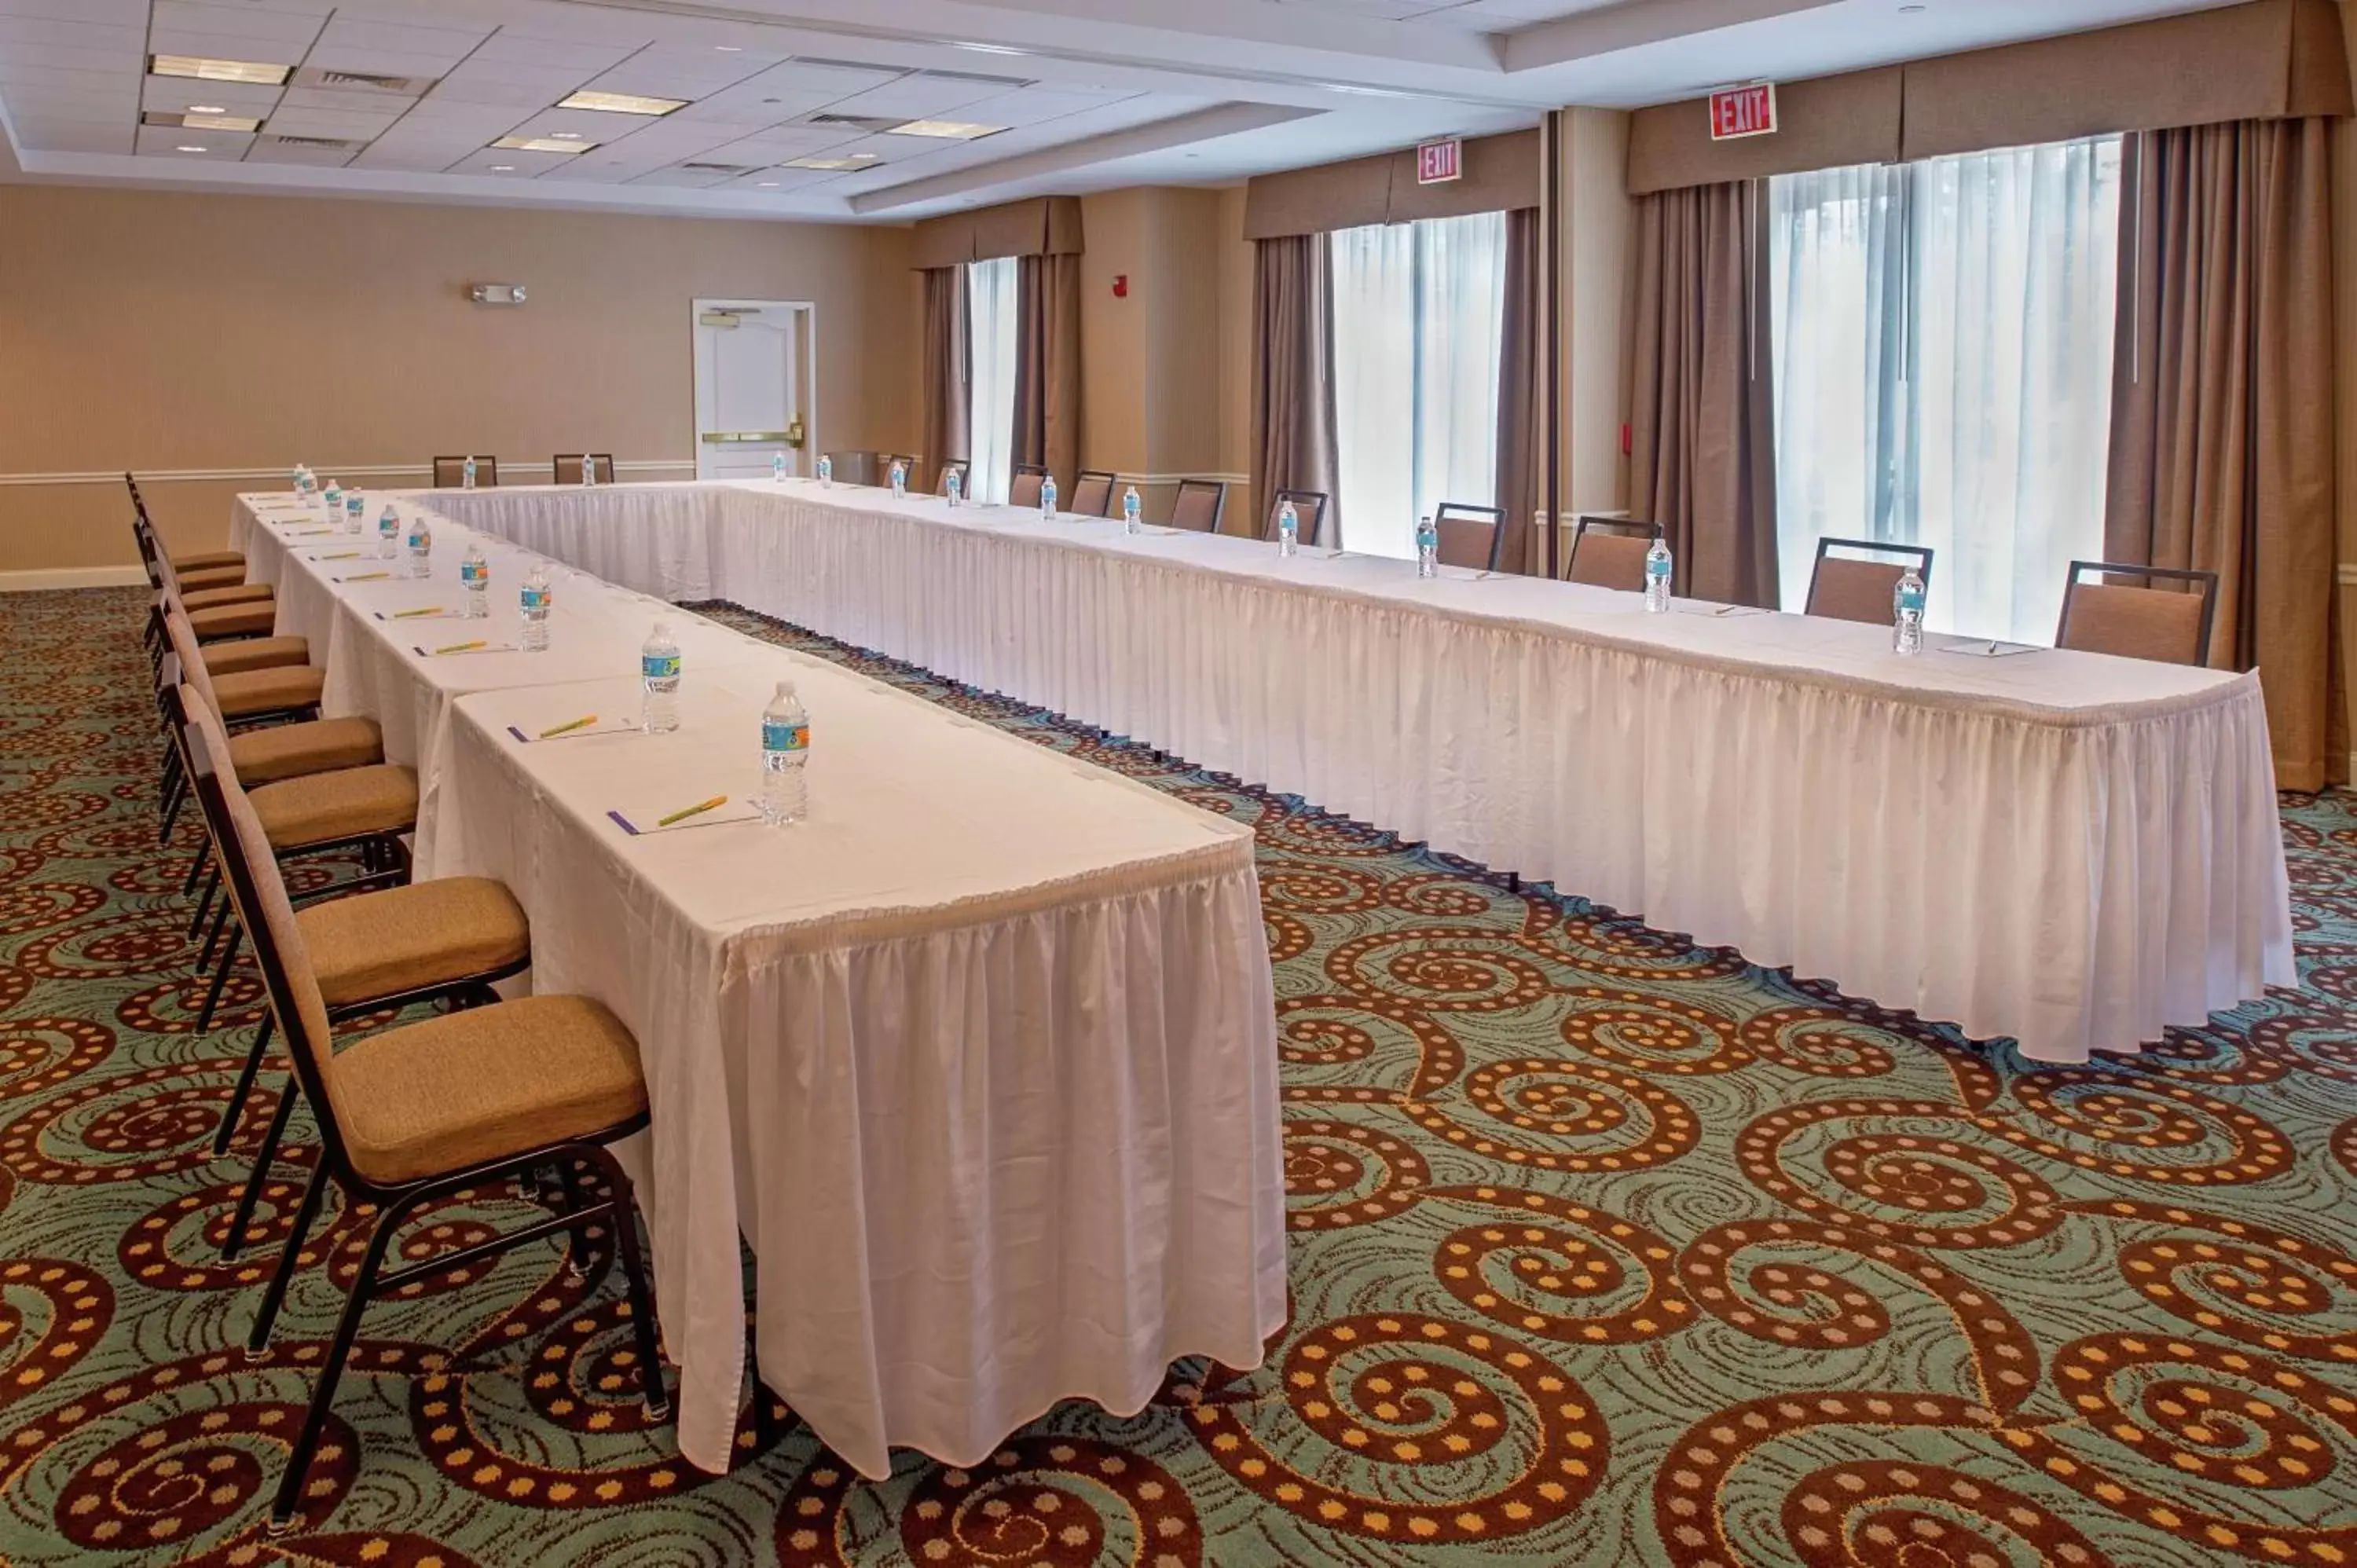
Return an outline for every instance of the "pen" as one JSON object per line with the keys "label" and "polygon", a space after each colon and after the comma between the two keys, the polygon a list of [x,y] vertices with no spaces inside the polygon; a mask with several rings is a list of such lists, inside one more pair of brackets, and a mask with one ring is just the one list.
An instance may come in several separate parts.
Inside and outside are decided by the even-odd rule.
{"label": "pen", "polygon": [[389,578],[393,575],[388,572],[377,572],[367,574],[354,575],[339,579],[339,581],[349,583],[367,582]]}
{"label": "pen", "polygon": [[441,607],[429,607],[394,612],[393,618],[409,618],[424,617],[438,617],[446,613]]}
{"label": "pen", "polygon": [[655,824],[659,827],[666,827],[726,804],[728,798],[724,795],[714,797],[705,801],[662,817]]}
{"label": "pen", "polygon": [[555,737],[597,723],[597,715],[591,714],[540,731],[538,738],[544,739]]}
{"label": "pen", "polygon": [[483,649],[487,644],[483,639],[472,641],[439,648],[433,650],[436,655],[452,654]]}

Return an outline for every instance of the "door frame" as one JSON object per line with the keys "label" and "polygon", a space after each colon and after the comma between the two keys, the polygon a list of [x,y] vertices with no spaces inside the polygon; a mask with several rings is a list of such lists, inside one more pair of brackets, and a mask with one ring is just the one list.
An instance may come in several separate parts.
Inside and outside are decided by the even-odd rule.
{"label": "door frame", "polygon": [[813,471],[817,455],[823,450],[819,435],[819,398],[817,367],[818,309],[813,300],[722,298],[692,298],[690,306],[690,416],[692,467],[700,481],[703,471],[704,441],[697,400],[701,385],[696,353],[701,317],[706,311],[791,309],[802,314],[801,352],[802,362],[802,389],[806,401],[801,415],[805,428],[801,467],[807,472]]}

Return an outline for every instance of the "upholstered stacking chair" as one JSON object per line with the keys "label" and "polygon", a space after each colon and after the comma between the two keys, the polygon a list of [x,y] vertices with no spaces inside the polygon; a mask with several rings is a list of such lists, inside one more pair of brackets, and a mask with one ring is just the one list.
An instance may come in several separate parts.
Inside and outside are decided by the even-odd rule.
{"label": "upholstered stacking chair", "polygon": [[971,499],[970,466],[966,460],[952,460],[942,463],[937,480],[936,494],[947,496],[949,477],[953,473],[957,476],[962,494]]}
{"label": "upholstered stacking chair", "polygon": [[1042,466],[1028,464],[1016,464],[1013,468],[1009,488],[1008,505],[1020,508],[1037,509],[1040,504],[1048,469]]}
{"label": "upholstered stacking chair", "polygon": [[1104,517],[1114,514],[1116,475],[1107,471],[1082,469],[1076,476],[1069,506],[1062,509],[1075,514],[1092,517]]}
{"label": "upholstered stacking chair", "polygon": [[160,540],[147,522],[135,518],[135,532],[144,569],[153,586],[168,585],[182,595],[191,609],[203,609],[232,605],[272,601],[275,592],[269,585],[244,583],[242,566],[215,568],[186,575],[163,549]]}
{"label": "upholstered stacking chair", "polygon": [[1178,484],[1169,520],[1170,526],[1189,532],[1218,532],[1224,507],[1226,486],[1224,482],[1182,478]]}
{"label": "upholstered stacking chair", "polygon": [[[433,1002],[466,1006],[498,1000],[492,984],[522,972],[530,963],[530,933],[525,915],[504,886],[490,878],[457,877],[399,885],[394,872],[339,886],[332,897],[300,904],[293,916],[312,956],[315,977],[331,1025],[378,1011]],[[209,846],[221,865],[242,855],[226,792],[241,788],[217,764],[202,728],[191,725],[185,740]],[[299,1094],[299,1079],[291,1074],[283,1087],[220,1251],[231,1261],[241,1249]],[[265,1010],[215,1133],[213,1153],[227,1155],[258,1072],[268,1053],[274,1022]],[[242,931],[252,932],[259,912],[238,901],[240,878],[224,882],[228,903]]]}
{"label": "upholstered stacking chair", "polygon": [[243,582],[246,564],[243,554],[236,551],[194,552],[173,554],[164,551],[144,502],[144,497],[134,476],[126,472],[124,478],[133,504],[135,535],[140,541],[143,556],[152,550],[170,562],[190,591]]}
{"label": "upholstered stacking chair", "polygon": [[2056,640],[2058,648],[2192,665],[2207,664],[2219,582],[2214,572],[2075,561],[2070,566]]}
{"label": "upholstered stacking chair", "polygon": [[890,454],[885,456],[879,480],[885,487],[888,489],[891,466],[896,463],[902,465],[905,483],[913,490],[917,486],[920,467],[917,456],[909,454]]}
{"label": "upholstered stacking chair", "polygon": [[[435,489],[458,489],[463,487],[467,455],[455,456],[435,456],[432,467],[433,483]],[[499,485],[497,457],[476,455],[477,488],[490,488]],[[574,479],[577,482],[578,471],[576,467]]]}
{"label": "upholstered stacking chair", "polygon": [[1504,514],[1498,507],[1444,501],[1434,513],[1437,560],[1443,564],[1480,570],[1497,571],[1505,537]]}
{"label": "upholstered stacking chair", "polygon": [[1659,524],[1619,519],[1582,516],[1576,521],[1565,568],[1565,582],[1640,593],[1644,589],[1645,560],[1653,541],[1663,535]]}
{"label": "upholstered stacking chair", "polygon": [[1305,547],[1318,546],[1323,543],[1324,526],[1329,498],[1326,492],[1281,489],[1275,493],[1269,509],[1265,535],[1266,541],[1275,542],[1279,537],[1279,517],[1284,504],[1289,499],[1296,509],[1298,543]]}
{"label": "upholstered stacking chair", "polygon": [[[237,903],[255,915],[253,943],[269,1009],[318,1127],[319,1153],[249,1335],[248,1352],[260,1355],[330,1181],[345,1192],[347,1214],[374,1206],[369,1236],[272,1506],[269,1528],[281,1533],[296,1525],[307,1493],[308,1472],[368,1301],[537,1240],[569,1237],[573,1262],[583,1263],[599,1230],[610,1238],[625,1275],[642,1397],[651,1420],[669,1419],[651,1300],[636,1239],[632,1187],[608,1145],[646,1126],[650,1113],[635,1039],[603,1004],[584,996],[544,995],[464,1009],[336,1045],[311,937],[297,918],[252,801],[225,788],[222,800],[238,853],[227,867]],[[563,1207],[517,1229],[387,1270],[390,1246],[421,1207],[458,1189],[489,1186],[554,1165],[563,1177]],[[606,1190],[593,1198],[577,1177],[587,1165]]]}
{"label": "upholstered stacking chair", "polygon": [[[1885,626],[1895,623],[1895,590],[1910,564],[1928,587],[1935,553],[1932,548],[1880,542],[1820,537],[1804,610],[1805,615]],[[1837,550],[1900,559],[1862,559],[1832,553]]]}
{"label": "upholstered stacking chair", "polygon": [[582,481],[585,464],[593,464],[596,481],[600,484],[612,484],[615,477],[614,459],[610,454],[558,454],[552,458],[553,482],[559,485],[579,485]]}

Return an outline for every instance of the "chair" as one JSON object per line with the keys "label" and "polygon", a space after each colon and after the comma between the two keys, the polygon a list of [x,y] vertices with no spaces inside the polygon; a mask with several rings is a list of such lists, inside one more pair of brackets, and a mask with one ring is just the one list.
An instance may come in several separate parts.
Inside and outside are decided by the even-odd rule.
{"label": "chair", "polygon": [[[1929,547],[1868,541],[1820,537],[1803,614],[1888,627],[1895,623],[1895,592],[1910,564],[1928,587],[1935,553]],[[1828,553],[1837,548],[1904,557],[1903,563],[1851,559]]]}
{"label": "chair", "polygon": [[1437,538],[1437,558],[1442,564],[1491,571],[1497,571],[1504,540],[1504,514],[1501,508],[1467,503],[1443,502],[1433,516]]}
{"label": "chair", "polygon": [[1226,488],[1225,482],[1182,478],[1178,484],[1169,521],[1171,527],[1193,532],[1218,532],[1223,510]]}
{"label": "chair", "polygon": [[[346,1214],[375,1206],[368,1240],[272,1505],[270,1529],[278,1533],[296,1523],[311,1463],[368,1300],[537,1240],[568,1234],[577,1261],[603,1226],[623,1264],[643,1402],[651,1421],[669,1419],[651,1303],[636,1240],[630,1182],[606,1145],[645,1126],[650,1116],[636,1041],[605,1006],[584,996],[542,995],[460,1011],[374,1034],[337,1047],[309,939],[295,912],[252,805],[238,790],[222,791],[238,853],[228,868],[237,903],[258,915],[253,938],[269,1008],[317,1123],[320,1151],[248,1340],[250,1351],[267,1346],[267,1335],[330,1180],[347,1193]],[[563,1177],[565,1207],[521,1228],[385,1271],[389,1246],[417,1208],[456,1190],[487,1186],[554,1164]],[[588,1165],[606,1187],[603,1197],[586,1197],[576,1165]]]}
{"label": "chair", "polygon": [[614,483],[614,461],[610,454],[567,455],[560,454],[552,458],[553,482],[559,485],[578,485],[582,483],[584,464],[593,464],[596,481],[600,484]]}
{"label": "chair", "polygon": [[1077,515],[1098,517],[1109,516],[1113,513],[1114,488],[1118,478],[1109,471],[1082,469],[1076,475],[1069,503],[1063,510]]}
{"label": "chair", "polygon": [[958,478],[962,494],[970,499],[970,464],[964,460],[951,460],[943,463],[937,479],[937,493],[945,497],[948,492],[948,478],[953,472]]}
{"label": "chair", "polygon": [[894,462],[902,465],[905,482],[913,489],[916,485],[920,468],[918,459],[913,455],[902,454],[890,454],[884,458],[882,482],[888,489],[890,469]]}
{"label": "chair", "polygon": [[1324,520],[1329,499],[1327,493],[1301,490],[1281,489],[1276,492],[1269,510],[1265,540],[1275,542],[1279,534],[1278,518],[1284,503],[1290,500],[1296,508],[1298,543],[1307,547],[1318,546],[1322,540]]}
{"label": "chair", "polygon": [[[233,581],[242,581],[246,562],[242,552],[225,551],[198,552],[168,557],[186,582],[201,576],[234,572]],[[134,506],[134,534],[143,542],[143,555],[150,546],[159,554],[164,553],[160,541],[155,532],[135,477],[126,471],[124,478]],[[196,585],[214,585],[208,582]]]}
{"label": "chair", "polygon": [[1028,464],[1015,464],[1009,488],[1008,504],[1015,507],[1035,509],[1040,505],[1044,484],[1049,471],[1045,467]]}
{"label": "chair", "polygon": [[[436,456],[433,459],[433,485],[436,489],[463,488],[466,456]],[[499,484],[497,456],[478,456],[474,457],[477,467],[476,483],[479,488],[495,487]],[[576,483],[579,476],[576,469]]]}
{"label": "chair", "polygon": [[1653,541],[1663,536],[1659,524],[1584,515],[1576,519],[1570,547],[1565,564],[1564,581],[1628,592],[1641,592],[1645,585],[1645,560]]}
{"label": "chair", "polygon": [[[2206,571],[2074,561],[2070,565],[2056,641],[2058,648],[2192,665],[2207,664],[2219,583],[2218,575]],[[2093,573],[2104,578],[2135,577],[2147,580],[2143,586],[2108,581],[2082,582],[2083,575]],[[2182,588],[2150,585],[2162,583],[2186,585]]]}

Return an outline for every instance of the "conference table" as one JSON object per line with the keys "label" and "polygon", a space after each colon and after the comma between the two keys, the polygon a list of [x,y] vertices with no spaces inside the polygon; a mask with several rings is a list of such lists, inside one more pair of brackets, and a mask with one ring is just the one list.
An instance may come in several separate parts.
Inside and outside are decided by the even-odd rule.
{"label": "conference table", "polygon": [[[984,1461],[1013,1430],[1069,1397],[1135,1412],[1183,1356],[1254,1366],[1285,1317],[1285,1233],[1274,993],[1248,829],[821,660],[750,639],[439,513],[445,497],[370,495],[369,509],[432,518],[431,575],[419,579],[283,496],[239,497],[231,532],[253,579],[275,584],[280,633],[302,633],[327,674],[324,711],[376,717],[390,757],[420,769],[417,875],[490,875],[512,888],[533,926],[532,988],[603,1000],[637,1036],[653,1114],[623,1153],[648,1226],[663,1338],[676,1365],[679,1451],[706,1470],[727,1467],[746,1367],[741,1237],[753,1254],[759,1374],[849,1466],[880,1479],[899,1445],[960,1466]],[[759,714],[780,681],[793,681],[813,721],[808,820],[782,829],[758,821]],[[660,615],[682,645],[680,727],[660,736],[639,729],[638,647]],[[548,651],[517,650],[516,585],[537,564],[554,583]],[[461,619],[457,563],[471,542],[490,563],[490,618]],[[665,815],[718,796],[725,805],[666,826]]]}
{"label": "conference table", "polygon": [[2067,1063],[2138,1047],[2282,984],[2294,984],[2289,905],[2265,709],[2256,676],[1932,634],[1926,653],[1896,655],[1887,628],[1685,601],[1648,615],[1635,594],[1453,568],[1424,580],[1406,561],[1321,549],[1286,558],[1265,542],[990,507],[798,480],[583,488],[532,487],[433,494],[446,514],[667,600],[723,599],[1065,714],[1695,938],[1985,1038],[2012,1037],[2028,1058]]}

